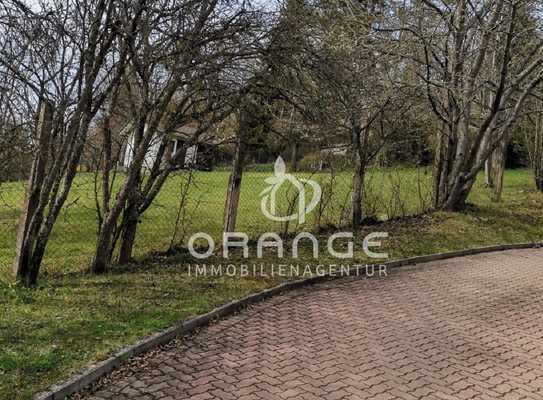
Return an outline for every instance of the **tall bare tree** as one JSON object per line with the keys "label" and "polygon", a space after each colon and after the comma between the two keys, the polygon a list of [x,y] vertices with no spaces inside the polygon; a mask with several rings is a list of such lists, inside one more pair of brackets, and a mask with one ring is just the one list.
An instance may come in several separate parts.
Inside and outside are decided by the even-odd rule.
{"label": "tall bare tree", "polygon": [[385,52],[375,28],[381,24],[384,13],[383,6],[376,2],[326,1],[310,21],[312,28],[311,38],[308,42],[308,55],[313,61],[310,71],[315,98],[319,101],[311,105],[320,124],[328,125],[333,134],[325,139],[333,146],[347,146],[352,160],[353,170],[351,204],[351,224],[353,228],[360,226],[364,219],[365,178],[370,164],[391,137],[392,129],[381,129],[385,124],[389,128],[391,121],[400,117],[408,104],[400,80],[401,70],[398,56],[389,48]]}
{"label": "tall bare tree", "polygon": [[27,110],[31,110],[28,126],[32,126],[29,136],[34,147],[34,158],[26,201],[20,220],[14,272],[18,280],[27,285],[35,285],[51,231],[71,189],[91,122],[110,90],[120,78],[126,56],[118,38],[117,26],[120,4],[115,0],[85,0],[87,1],[41,2],[31,10],[18,1],[11,1],[12,16],[9,20],[9,32],[2,27],[5,40],[0,57],[1,72],[16,80],[19,89],[15,100],[27,105]]}
{"label": "tall bare tree", "polygon": [[[170,174],[184,157],[187,147],[197,144],[213,125],[229,113],[229,99],[232,93],[237,93],[234,69],[246,59],[252,57],[251,42],[255,40],[253,28],[258,22],[259,14],[248,8],[244,2],[217,0],[209,0],[196,2],[187,0],[150,1],[142,13],[142,28],[130,38],[129,47],[130,63],[127,74],[121,86],[129,94],[130,110],[126,117],[130,143],[130,163],[120,189],[116,194],[111,192],[113,175],[109,172],[115,167],[111,161],[110,140],[106,138],[105,142],[102,181],[102,199],[99,209],[99,230],[96,252],[90,269],[97,274],[103,272],[112,259],[116,244],[120,240],[119,262],[126,262],[131,258],[139,220],[152,203]],[[168,154],[171,132],[191,122],[197,125],[195,133],[170,158]],[[113,96],[111,100],[114,110],[118,97]],[[152,153],[151,162],[148,156]]]}
{"label": "tall bare tree", "polygon": [[[444,127],[439,135],[435,176],[435,206],[447,210],[457,210],[463,208],[479,172],[483,169],[490,154],[502,143],[507,143],[512,133],[512,127],[523,112],[523,106],[534,90],[543,80],[543,40],[539,25],[527,26],[523,24],[521,16],[536,13],[537,1],[527,0],[514,0],[478,1],[458,0],[444,2],[433,0],[421,0],[400,6],[397,20],[402,34],[397,37],[406,44],[405,58],[413,61],[433,111]],[[494,69],[488,66],[495,55]],[[489,101],[483,101],[486,95]]]}
{"label": "tall bare tree", "polygon": [[[299,53],[300,37],[303,33],[298,29],[303,22],[300,18],[303,14],[303,0],[287,0],[280,3],[279,11],[270,13],[271,17],[266,19],[261,27],[262,35],[255,45],[256,56],[241,72],[243,85],[240,86],[239,95],[234,104],[237,126],[234,144],[234,156],[226,194],[223,224],[223,232],[233,232],[235,229],[243,176],[243,171],[250,145],[258,136],[272,133],[270,122],[273,113],[272,109],[277,102],[284,100],[291,100],[290,84],[292,83],[292,73],[300,72],[295,60]],[[284,139],[284,135],[279,135]]]}
{"label": "tall bare tree", "polygon": [[528,114],[520,128],[522,130],[524,139],[524,144],[527,150],[530,163],[533,170],[536,188],[540,191],[543,191],[543,101],[541,98],[539,90],[536,96],[529,103],[530,114]]}

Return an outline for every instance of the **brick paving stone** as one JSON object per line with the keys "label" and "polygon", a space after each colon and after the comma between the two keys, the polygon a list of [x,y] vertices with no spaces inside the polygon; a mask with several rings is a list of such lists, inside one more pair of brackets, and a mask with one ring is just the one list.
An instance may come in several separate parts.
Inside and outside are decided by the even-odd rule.
{"label": "brick paving stone", "polygon": [[305,288],[270,299],[203,329],[193,336],[175,340],[162,348],[135,359],[111,375],[91,392],[81,394],[87,400],[132,399],[136,400],[185,399],[249,400],[314,399],[383,399],[400,400],[433,399],[438,400],[543,399],[543,250],[532,249],[492,253],[441,261],[394,270],[385,278],[345,278]]}

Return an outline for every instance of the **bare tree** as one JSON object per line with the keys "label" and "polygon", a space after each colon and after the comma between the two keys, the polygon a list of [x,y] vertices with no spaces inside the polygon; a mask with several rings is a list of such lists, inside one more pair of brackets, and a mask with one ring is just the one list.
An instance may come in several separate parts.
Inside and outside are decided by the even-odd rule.
{"label": "bare tree", "polygon": [[528,152],[529,161],[533,169],[536,187],[539,191],[543,191],[543,101],[540,96],[539,91],[536,96],[529,103],[530,112],[524,122],[526,122],[519,127],[523,130],[524,144]]}
{"label": "bare tree", "polygon": [[[310,72],[316,102],[312,104],[317,120],[329,127],[335,133],[325,139],[330,146],[348,147],[354,169],[352,181],[351,210],[351,224],[353,228],[360,226],[365,218],[364,207],[364,197],[365,177],[370,164],[390,138],[391,129],[380,129],[402,115],[408,103],[403,95],[403,89],[399,79],[399,58],[389,49],[384,51],[375,32],[375,27],[381,23],[383,9],[375,2],[360,3],[345,1],[326,2],[312,20],[311,39],[308,43],[308,56],[313,60]],[[390,113],[394,109],[394,116]]]}
{"label": "bare tree", "polygon": [[[517,24],[522,27],[515,35],[515,39],[517,46],[517,51],[512,54],[512,57],[517,57],[510,62],[514,65],[519,62],[522,62],[522,58],[531,51],[531,47],[533,44],[534,34],[541,39],[543,37],[542,32],[538,31],[539,18],[537,17],[538,11],[532,6],[519,4],[518,15],[518,20]],[[504,175],[506,164],[507,153],[511,140],[511,133],[501,140],[490,155],[487,164],[490,168],[491,180],[491,186],[493,193],[492,199],[497,202],[501,201],[504,183]],[[526,114],[525,110],[529,108],[534,94],[533,92],[523,106],[523,113],[519,116],[518,121],[511,129],[523,121]],[[497,58],[497,52],[491,49],[491,71],[495,74]],[[496,36],[499,42],[502,35],[499,32]],[[494,42],[492,48],[496,48]]]}
{"label": "bare tree", "polygon": [[88,131],[92,121],[111,88],[121,76],[125,57],[116,30],[119,5],[117,0],[87,0],[89,1],[45,2],[37,4],[38,10],[32,11],[19,2],[12,1],[12,17],[9,21],[11,30],[6,37],[8,44],[3,46],[0,63],[3,72],[14,79],[20,87],[18,101],[25,103],[32,112],[28,119],[40,122],[32,124],[31,141],[34,147],[34,159],[25,207],[20,221],[14,272],[18,280],[27,285],[35,284],[51,231],[72,186]]}
{"label": "bare tree", "polygon": [[[234,156],[226,194],[223,227],[224,232],[233,232],[235,229],[243,176],[243,171],[249,145],[259,135],[272,133],[271,121],[274,107],[278,102],[290,99],[289,85],[292,81],[290,74],[300,70],[296,68],[295,56],[301,32],[297,29],[300,25],[300,8],[303,3],[299,0],[286,0],[277,13],[272,13],[270,18],[264,20],[261,27],[262,35],[255,44],[255,58],[241,70],[239,82],[243,82],[239,90],[239,95],[233,102],[236,118],[237,126],[234,144]],[[278,134],[284,139],[284,135]]]}
{"label": "bare tree", "polygon": [[[463,208],[478,174],[483,168],[491,153],[499,146],[509,141],[513,126],[523,111],[523,106],[533,91],[543,80],[543,41],[539,25],[527,26],[522,23],[522,16],[535,14],[538,2],[529,0],[515,0],[479,1],[457,0],[445,3],[433,0],[421,0],[399,8],[398,19],[402,34],[397,37],[406,44],[404,56],[413,61],[433,111],[444,127],[439,135],[435,176],[435,206],[447,210],[457,210]],[[495,64],[491,59],[496,56]],[[489,101],[483,101],[486,95]]]}
{"label": "bare tree", "polygon": [[[131,111],[126,115],[130,144],[130,162],[120,190],[114,195],[109,188],[113,187],[110,171],[115,167],[111,161],[110,140],[105,138],[104,157],[102,179],[102,203],[99,209],[99,230],[96,252],[90,268],[94,273],[104,272],[111,260],[118,240],[120,244],[119,262],[124,263],[131,259],[139,219],[150,206],[171,173],[183,158],[188,147],[202,142],[204,136],[211,133],[210,128],[230,112],[227,99],[237,89],[232,86],[230,69],[251,55],[250,47],[252,27],[258,23],[258,14],[247,9],[243,2],[209,0],[197,2],[180,0],[153,1],[141,12],[142,26],[129,40],[130,65],[122,86],[127,93]],[[189,123],[195,123],[197,128],[190,138],[170,157],[167,150],[170,143],[169,134]],[[116,108],[118,97],[112,96],[112,109]]]}

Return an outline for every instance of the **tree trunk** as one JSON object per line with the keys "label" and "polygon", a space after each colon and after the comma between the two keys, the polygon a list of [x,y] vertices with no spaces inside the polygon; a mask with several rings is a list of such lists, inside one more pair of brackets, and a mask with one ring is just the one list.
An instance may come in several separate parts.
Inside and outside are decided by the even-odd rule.
{"label": "tree trunk", "polygon": [[[494,182],[493,159],[493,152],[491,152],[488,158],[485,162],[485,183],[486,187],[490,188],[494,188],[495,180]],[[493,101],[490,89],[484,89],[483,94],[483,103],[488,106],[489,109],[491,109],[493,105],[492,102]],[[492,50],[492,56],[491,58],[492,62],[491,67],[492,71],[496,71],[497,61],[497,52]]]}
{"label": "tree trunk", "polygon": [[352,127],[351,141],[353,156],[354,172],[352,184],[353,186],[351,199],[352,217],[352,228],[355,229],[360,226],[361,226],[364,218],[363,208],[364,196],[364,185],[366,166],[366,157],[365,134],[358,124],[354,123]]}
{"label": "tree trunk", "polygon": [[90,266],[90,271],[94,274],[101,274],[106,272],[107,268],[111,262],[112,252],[111,246],[113,233],[114,229],[114,223],[110,222],[105,222],[102,226],[99,234],[97,240],[96,251]]}
{"label": "tree trunk", "polygon": [[[17,280],[27,286],[33,286],[36,282],[43,254],[37,258],[33,257],[33,251],[38,233],[39,225],[34,221],[35,213],[40,203],[41,187],[45,174],[45,170],[47,163],[50,137],[52,129],[52,125],[54,110],[51,103],[44,101],[41,106],[37,130],[38,142],[37,152],[34,159],[28,184],[28,188],[19,222],[16,246],[16,254],[13,267],[13,272]],[[40,259],[37,265],[32,261]]]}
{"label": "tree trunk", "polygon": [[294,141],[290,144],[292,145],[291,162],[291,169],[294,173],[298,171],[298,161],[299,145],[298,141]]}
{"label": "tree trunk", "polygon": [[494,187],[493,177],[492,164],[492,155],[486,160],[485,165],[485,185],[490,188]]}
{"label": "tree trunk", "polygon": [[442,176],[444,167],[445,159],[445,153],[447,149],[446,137],[447,138],[446,132],[447,126],[444,124],[442,124],[442,129],[438,132],[434,163],[433,174],[433,206],[437,209],[440,205],[441,189]]}
{"label": "tree trunk", "polygon": [[45,253],[47,242],[46,240],[40,239],[38,236],[34,249],[29,265],[28,273],[26,277],[25,282],[26,286],[32,286],[36,285],[39,272],[42,261]]}
{"label": "tree trunk", "polygon": [[506,158],[507,147],[507,142],[501,141],[497,147],[493,152],[490,161],[492,164],[492,180],[494,184],[493,189],[493,201],[500,202],[502,197],[503,185],[504,174]]}
{"label": "tree trunk", "polygon": [[442,209],[446,211],[462,211],[466,206],[467,199],[475,182],[474,178],[467,181],[463,179],[463,184],[459,185],[457,190],[456,186],[453,190],[452,190],[447,199]]}
{"label": "tree trunk", "polygon": [[451,171],[452,159],[453,161],[456,150],[456,125],[450,125],[443,123],[443,127],[438,139],[438,158],[434,164],[434,207],[437,209],[443,209],[449,197],[450,192],[449,179]]}
{"label": "tree trunk", "polygon": [[535,137],[533,162],[533,166],[536,186],[539,191],[543,191],[543,110],[538,110],[539,112],[536,118]]}
{"label": "tree trunk", "polygon": [[121,245],[118,260],[119,265],[129,263],[132,259],[133,249],[137,231],[139,217],[138,208],[138,203],[130,201],[124,213],[123,220],[125,224],[123,230],[121,240]]}
{"label": "tree trunk", "polygon": [[353,229],[354,229],[362,225],[363,219],[363,208],[364,194],[365,172],[364,164],[359,162],[355,164],[355,171],[353,177],[353,183],[352,206],[352,225]]}
{"label": "tree trunk", "polygon": [[245,154],[245,148],[242,137],[242,130],[245,127],[241,126],[239,130],[236,145],[236,149],[234,157],[232,171],[230,175],[227,192],[224,215],[224,232],[234,232],[236,224],[239,201],[241,191],[241,187]]}

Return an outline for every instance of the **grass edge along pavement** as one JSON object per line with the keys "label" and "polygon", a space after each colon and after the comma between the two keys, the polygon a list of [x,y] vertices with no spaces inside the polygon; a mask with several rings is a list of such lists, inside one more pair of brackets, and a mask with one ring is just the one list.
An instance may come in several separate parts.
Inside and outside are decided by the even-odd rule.
{"label": "grass edge along pavement", "polygon": [[[156,259],[139,265],[114,268],[110,273],[99,277],[78,273],[46,277],[37,290],[27,290],[0,284],[0,399],[25,399],[91,364],[105,360],[125,346],[195,315],[203,314],[221,305],[280,284],[281,280],[258,277],[236,278],[189,278],[181,265],[183,259]],[[385,248],[393,259],[506,243],[536,242],[543,240],[543,195],[532,189],[532,182],[525,179],[521,182],[510,179],[506,182],[504,203],[496,204],[488,201],[488,192],[479,187],[472,200],[475,205],[462,213],[435,213],[366,227],[356,236],[361,238],[371,231],[387,231],[391,234]],[[362,246],[357,242],[355,250]]]}

